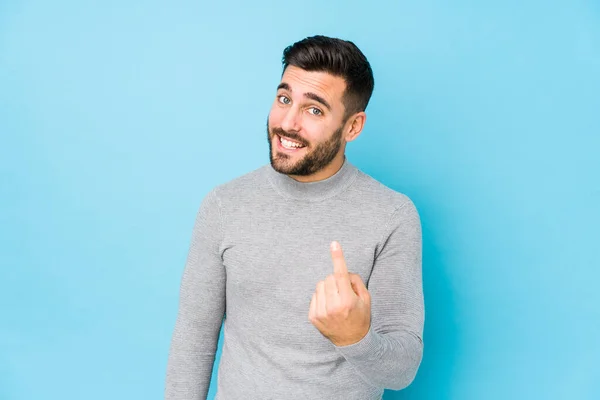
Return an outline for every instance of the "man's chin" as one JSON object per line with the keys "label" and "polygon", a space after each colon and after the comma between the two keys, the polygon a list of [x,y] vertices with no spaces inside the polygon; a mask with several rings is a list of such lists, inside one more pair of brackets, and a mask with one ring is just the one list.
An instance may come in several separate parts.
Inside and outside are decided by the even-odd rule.
{"label": "man's chin", "polygon": [[285,159],[281,158],[277,156],[271,159],[271,164],[274,170],[280,173],[290,175],[297,175],[297,167],[300,161],[292,161],[289,157]]}
{"label": "man's chin", "polygon": [[280,159],[276,159],[271,161],[271,164],[273,168],[274,169],[278,172],[285,174],[293,174],[295,165],[285,161],[283,161]]}

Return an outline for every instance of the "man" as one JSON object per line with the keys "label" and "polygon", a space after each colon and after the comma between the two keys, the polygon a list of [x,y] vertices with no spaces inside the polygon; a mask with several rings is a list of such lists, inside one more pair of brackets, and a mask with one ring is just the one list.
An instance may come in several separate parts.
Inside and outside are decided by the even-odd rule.
{"label": "man", "polygon": [[206,195],[198,211],[181,286],[179,310],[168,360],[166,394],[168,400],[205,399],[208,392],[218,339],[224,316],[224,340],[218,373],[217,400],[268,399],[380,399],[385,388],[399,390],[412,383],[422,359],[424,314],[421,261],[421,230],[419,216],[411,200],[360,171],[345,158],[345,146],[362,132],[374,84],[371,67],[362,52],[351,42],[315,35],[284,49],[282,77],[267,122],[270,164],[214,188]]}

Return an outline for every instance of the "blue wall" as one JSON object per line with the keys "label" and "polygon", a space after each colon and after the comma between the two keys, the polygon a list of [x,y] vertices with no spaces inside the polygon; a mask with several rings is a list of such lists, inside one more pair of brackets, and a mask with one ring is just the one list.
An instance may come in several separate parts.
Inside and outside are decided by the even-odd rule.
{"label": "blue wall", "polygon": [[279,79],[281,51],[290,43],[316,33],[351,39],[364,50],[374,68],[376,87],[363,134],[349,146],[347,155],[358,167],[393,188],[409,195],[421,211],[424,233],[424,284],[426,303],[425,356],[417,378],[406,391],[386,393],[385,399],[600,399],[600,271],[600,3],[596,1],[369,1],[241,2],[160,1],[5,1],[0,2],[0,399],[162,399],[166,359],[177,306],[179,285],[198,202],[211,188],[269,162],[264,123]]}

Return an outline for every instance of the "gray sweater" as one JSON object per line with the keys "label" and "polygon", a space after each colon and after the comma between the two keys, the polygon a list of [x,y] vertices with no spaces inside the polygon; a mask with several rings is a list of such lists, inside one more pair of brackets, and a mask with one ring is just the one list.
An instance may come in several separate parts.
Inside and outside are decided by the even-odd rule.
{"label": "gray sweater", "polygon": [[[359,400],[380,399],[385,388],[399,390],[412,383],[421,362],[423,347],[424,304],[422,286],[422,244],[420,219],[414,204],[407,196],[392,190],[356,168],[346,158],[342,168],[332,177],[318,182],[302,183],[276,171],[269,164],[212,189],[201,202],[196,218],[180,290],[179,308],[168,359],[165,396],[167,400],[206,399],[221,327],[224,320],[224,338],[219,368],[216,400],[279,399],[322,399]],[[329,244],[336,239],[341,245],[349,271],[360,275],[371,295],[371,326],[366,336],[355,344],[338,347],[322,335],[308,319],[309,305],[317,282],[334,273]]]}

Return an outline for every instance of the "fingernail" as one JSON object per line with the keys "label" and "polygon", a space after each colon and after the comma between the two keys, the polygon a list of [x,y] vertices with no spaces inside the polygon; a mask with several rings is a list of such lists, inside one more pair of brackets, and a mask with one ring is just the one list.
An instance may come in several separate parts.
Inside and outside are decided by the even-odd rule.
{"label": "fingernail", "polygon": [[335,241],[334,240],[331,244],[331,250],[337,250],[339,247],[338,243]]}

